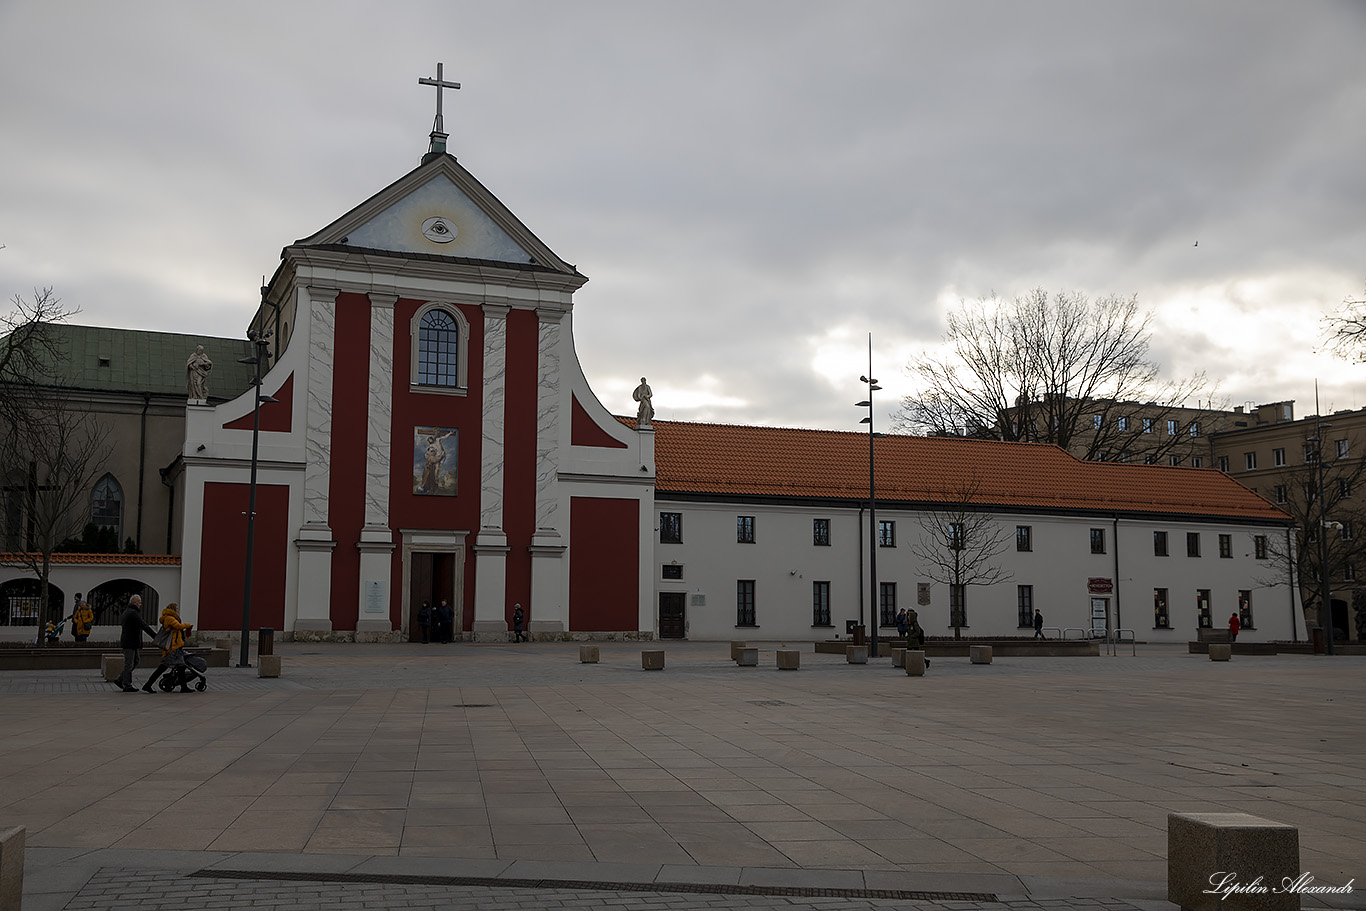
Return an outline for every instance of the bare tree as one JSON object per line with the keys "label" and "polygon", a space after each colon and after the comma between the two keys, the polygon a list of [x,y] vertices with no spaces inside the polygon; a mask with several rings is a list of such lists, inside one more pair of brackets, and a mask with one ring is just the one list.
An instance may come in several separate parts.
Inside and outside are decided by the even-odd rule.
{"label": "bare tree", "polygon": [[1357,298],[1347,297],[1337,312],[1324,318],[1326,349],[1337,356],[1356,363],[1366,362],[1366,298]]}
{"label": "bare tree", "polygon": [[[907,366],[920,380],[920,391],[905,397],[895,421],[899,429],[922,433],[1056,444],[1087,460],[1124,460],[1137,455],[1152,460],[1189,445],[1191,436],[1199,436],[1202,411],[1186,405],[1207,382],[1202,373],[1180,382],[1161,382],[1158,367],[1148,356],[1151,314],[1140,310],[1136,298],[1106,296],[1093,299],[1076,292],[1049,293],[1041,289],[1008,301],[994,297],[962,302],[958,311],[949,315],[945,339],[951,353],[939,358],[926,355]],[[1180,434],[1149,432],[1179,417]]]}
{"label": "bare tree", "polygon": [[922,569],[932,580],[948,586],[950,594],[950,619],[955,639],[961,638],[961,627],[966,625],[967,587],[989,585],[1009,581],[1013,576],[995,561],[1006,549],[1010,538],[991,512],[976,502],[980,484],[974,479],[944,491],[944,506],[927,512],[920,520],[921,536],[911,549],[922,564]]}
{"label": "bare tree", "polygon": [[53,324],[63,321],[78,312],[64,308],[50,287],[35,291],[31,303],[18,294],[11,299],[11,309],[0,315],[0,441],[10,442],[15,434],[22,433],[22,425],[31,414],[29,401],[35,385],[51,381],[54,377],[54,367],[62,356]]}
{"label": "bare tree", "polygon": [[[1304,465],[1288,466],[1278,473],[1269,497],[1296,520],[1289,542],[1275,535],[1267,539],[1268,573],[1257,581],[1268,586],[1284,584],[1287,565],[1298,585],[1307,622],[1311,614],[1326,631],[1332,627],[1330,618],[1319,616],[1326,576],[1329,595],[1356,588],[1356,572],[1366,568],[1366,458],[1357,456],[1334,458],[1330,453],[1323,466],[1323,482],[1320,490],[1317,458],[1319,446],[1306,428]],[[1350,437],[1348,452],[1360,453],[1365,440]],[[1326,574],[1324,560],[1325,549],[1327,555]]]}
{"label": "bare tree", "polygon": [[45,620],[60,620],[60,606],[54,614],[50,599],[51,556],[59,543],[81,531],[89,517],[88,502],[90,487],[103,470],[107,457],[108,433],[105,427],[86,411],[61,395],[34,394],[20,399],[28,406],[20,418],[24,433],[14,436],[13,458],[23,469],[21,544],[11,558],[31,570],[39,583],[40,630]]}

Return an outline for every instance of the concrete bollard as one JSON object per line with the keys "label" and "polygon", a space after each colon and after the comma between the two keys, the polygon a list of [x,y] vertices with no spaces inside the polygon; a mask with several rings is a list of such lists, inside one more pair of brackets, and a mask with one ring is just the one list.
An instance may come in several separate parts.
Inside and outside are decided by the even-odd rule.
{"label": "concrete bollard", "polygon": [[868,662],[868,647],[851,645],[846,647],[846,659],[848,664],[859,664],[866,665]]}
{"label": "concrete bollard", "polygon": [[970,663],[975,664],[990,664],[992,661],[992,647],[987,645],[974,645],[970,647]]}
{"label": "concrete bollard", "polygon": [[268,654],[266,655],[258,655],[258,676],[263,678],[272,677],[279,677],[281,674],[281,657],[277,655]]}
{"label": "concrete bollard", "polygon": [[599,646],[579,646],[579,657],[580,663],[599,663]]}
{"label": "concrete bollard", "polygon": [[903,648],[891,648],[892,666],[895,668],[904,668],[907,649]]}
{"label": "concrete bollard", "polygon": [[925,652],[922,650],[906,650],[904,657],[904,668],[908,676],[924,676],[926,668]]}
{"label": "concrete bollard", "polygon": [[0,828],[0,909],[19,911],[22,902],[25,853],[26,831],[22,826]]}
{"label": "concrete bollard", "polygon": [[740,641],[731,641],[730,644],[731,656],[731,660],[734,661],[738,659],[740,650],[746,647],[746,642]]}
{"label": "concrete bollard", "polygon": [[777,649],[776,653],[777,669],[794,670],[799,669],[800,665],[800,652],[795,649]]}
{"label": "concrete bollard", "polygon": [[111,682],[121,675],[125,664],[125,660],[122,654],[103,654],[101,657],[101,670],[103,678],[106,682]]}
{"label": "concrete bollard", "polygon": [[758,663],[758,647],[746,647],[739,649],[739,653],[736,659],[736,663],[740,666],[748,666],[757,667]]}
{"label": "concrete bollard", "polygon": [[644,650],[641,652],[642,662],[642,668],[648,670],[664,669],[665,665],[665,652],[662,650]]}
{"label": "concrete bollard", "polygon": [[[1256,908],[1260,911],[1299,911],[1301,895],[1292,891],[1280,891],[1283,883],[1294,882],[1300,875],[1298,832],[1296,827],[1241,813],[1211,813],[1181,814],[1173,813],[1168,815],[1168,899],[1186,911],[1227,911]],[[1211,893],[1225,876],[1231,877],[1227,885],[1252,884],[1255,879],[1269,888],[1266,893]]]}
{"label": "concrete bollard", "polygon": [[1227,643],[1211,643],[1208,647],[1209,660],[1214,661],[1229,661],[1231,658],[1231,644]]}

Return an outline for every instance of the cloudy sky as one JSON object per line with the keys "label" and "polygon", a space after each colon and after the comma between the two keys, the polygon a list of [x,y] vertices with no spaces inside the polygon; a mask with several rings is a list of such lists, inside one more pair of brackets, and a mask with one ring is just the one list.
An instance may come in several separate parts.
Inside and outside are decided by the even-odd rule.
{"label": "cloudy sky", "polygon": [[1169,378],[1205,369],[1229,404],[1296,399],[1299,414],[1311,413],[1316,376],[1327,408],[1366,407],[1366,369],[1317,353],[1321,315],[1366,291],[1366,2],[810,2],[806,0],[631,2],[89,2],[0,0],[0,289],[6,298],[49,284],[86,324],[239,336],[284,245],[313,232],[418,164],[431,127],[434,91],[415,84],[444,60],[446,77],[464,85],[445,102],[452,152],[554,250],[592,279],[576,297],[576,343],[590,382],[610,410],[632,414],[631,388],[647,374],[660,418],[856,429],[869,332],[881,394],[879,426],[911,385],[905,364],[940,341],[946,312],[961,299],[1041,288],[1133,295],[1155,312],[1153,351]]}

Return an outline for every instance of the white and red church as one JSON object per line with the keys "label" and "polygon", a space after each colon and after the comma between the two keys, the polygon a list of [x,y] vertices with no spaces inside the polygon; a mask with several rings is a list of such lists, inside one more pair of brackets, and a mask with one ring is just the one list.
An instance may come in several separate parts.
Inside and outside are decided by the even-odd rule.
{"label": "white and red church", "polygon": [[[254,324],[278,349],[259,391],[277,401],[260,406],[251,626],[289,631],[295,637],[385,638],[417,627],[411,615],[422,601],[450,601],[459,632],[505,636],[516,604],[524,605],[531,630],[629,633],[651,630],[652,495],[654,434],[648,425],[633,430],[611,416],[590,390],[573,349],[573,293],[588,280],[544,244],[448,153],[439,131],[420,166],[319,231],[285,248]],[[174,471],[182,547],[180,595],[187,616],[202,630],[236,630],[241,626],[254,399],[251,391],[219,406],[187,405],[185,450]]]}

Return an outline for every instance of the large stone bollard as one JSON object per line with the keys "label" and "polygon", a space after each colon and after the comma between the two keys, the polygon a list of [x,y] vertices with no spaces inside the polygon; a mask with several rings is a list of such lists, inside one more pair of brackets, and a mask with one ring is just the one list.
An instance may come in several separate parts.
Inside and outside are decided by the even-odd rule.
{"label": "large stone bollard", "polygon": [[868,662],[868,646],[859,646],[851,645],[846,647],[846,659],[848,664],[859,664],[866,665]]}
{"label": "large stone bollard", "polygon": [[1210,643],[1208,649],[1209,659],[1212,661],[1229,661],[1231,658],[1231,644],[1227,643]]}
{"label": "large stone bollard", "polygon": [[735,659],[738,666],[758,667],[758,648],[746,646],[738,650],[738,657]]}
{"label": "large stone bollard", "polygon": [[0,909],[17,911],[21,908],[25,854],[26,830],[21,826],[0,828]]}
{"label": "large stone bollard", "polygon": [[108,682],[112,682],[122,674],[125,664],[125,660],[122,654],[101,654],[101,668],[103,679]]}
{"label": "large stone bollard", "polygon": [[740,641],[731,641],[730,644],[731,656],[731,660],[734,661],[738,659],[740,650],[746,647],[746,642]]}
{"label": "large stone bollard", "polygon": [[892,666],[896,668],[904,668],[907,648],[891,648]]}
{"label": "large stone bollard", "polygon": [[592,646],[584,645],[579,647],[579,657],[580,663],[599,663],[599,646]]}
{"label": "large stone bollard", "polygon": [[268,654],[262,655],[258,654],[258,677],[265,678],[275,678],[281,676],[281,656],[272,654]]}
{"label": "large stone bollard", "polygon": [[777,669],[792,670],[800,669],[800,652],[795,649],[778,649],[776,652]]}
{"label": "large stone bollard", "polygon": [[922,650],[907,650],[904,657],[904,668],[908,676],[924,676],[926,668],[926,663],[925,652]]}
{"label": "large stone bollard", "polygon": [[642,668],[648,670],[664,669],[665,665],[665,652],[662,650],[644,650],[641,652],[642,660]]}
{"label": "large stone bollard", "polygon": [[[1298,828],[1242,813],[1173,814],[1168,815],[1168,899],[1186,911],[1233,911],[1237,909],[1257,909],[1261,911],[1299,911],[1300,895],[1292,891],[1280,891],[1285,883],[1293,883],[1300,875]],[[1260,887],[1266,891],[1236,891],[1235,886]]]}
{"label": "large stone bollard", "polygon": [[992,663],[992,647],[988,645],[974,645],[970,647],[970,663],[975,664],[988,664]]}

